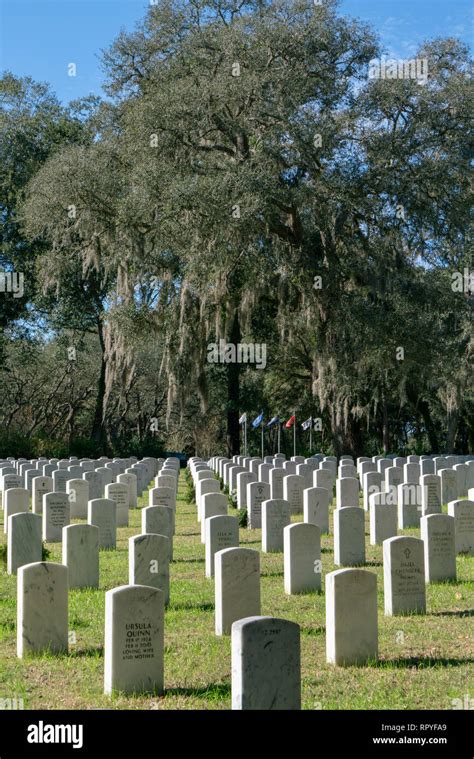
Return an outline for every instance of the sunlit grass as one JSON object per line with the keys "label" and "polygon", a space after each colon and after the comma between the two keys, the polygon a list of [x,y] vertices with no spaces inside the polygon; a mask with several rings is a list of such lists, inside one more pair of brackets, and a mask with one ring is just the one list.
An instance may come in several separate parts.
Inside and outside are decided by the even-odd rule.
{"label": "sunlit grass", "polygon": [[[7,575],[0,550],[1,580],[0,627],[0,698],[24,698],[25,708],[76,709],[230,709],[230,637],[219,638],[214,633],[214,581],[205,577],[204,547],[201,543],[195,504],[184,500],[188,486],[181,475],[178,497],[174,561],[171,566],[171,602],[165,613],[165,695],[161,697],[147,695],[105,697],[103,691],[104,591],[128,582],[128,538],[140,532],[140,510],[131,511],[129,527],[118,529],[117,551],[102,551],[100,557],[100,589],[71,590],[69,594],[69,629],[75,632],[76,644],[70,646],[70,656],[32,656],[20,661],[16,655],[16,577]],[[379,661],[368,667],[337,668],[325,663],[325,595],[321,593],[288,597],[283,591],[283,554],[261,555],[262,613],[297,621],[301,628],[303,709],[451,709],[453,699],[473,695],[474,623],[474,557],[459,556],[457,560],[458,582],[427,586],[427,615],[388,618],[383,615],[383,571],[381,546],[369,546],[367,521],[367,568],[378,575],[379,603]],[[331,534],[322,538],[323,574],[334,570]],[[240,529],[241,544],[251,548],[261,549],[261,532]],[[48,544],[52,561],[62,561],[60,544]],[[140,508],[148,504],[146,495],[139,500]],[[404,534],[419,535],[418,530],[407,530]]]}

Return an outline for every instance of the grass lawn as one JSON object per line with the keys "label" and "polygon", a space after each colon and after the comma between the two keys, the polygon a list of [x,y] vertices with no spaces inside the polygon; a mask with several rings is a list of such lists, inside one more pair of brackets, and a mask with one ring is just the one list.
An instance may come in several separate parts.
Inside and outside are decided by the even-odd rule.
{"label": "grass lawn", "polygon": [[[130,511],[130,527],[118,529],[117,551],[100,551],[100,590],[72,590],[69,594],[69,628],[76,640],[67,656],[36,656],[21,660],[16,657],[16,576],[6,575],[6,564],[1,564],[0,623],[0,698],[23,698],[25,709],[230,709],[230,637],[217,638],[214,632],[214,581],[205,577],[204,547],[201,543],[195,505],[184,501],[185,481],[181,471],[177,508],[174,560],[171,566],[171,600],[165,614],[165,696],[108,697],[103,692],[104,592],[128,582],[128,538],[140,532],[140,510]],[[283,554],[261,555],[262,614],[285,618],[300,623],[302,655],[302,701],[304,709],[453,709],[452,699],[474,698],[474,557],[457,557],[458,582],[427,586],[427,615],[421,616],[384,618],[382,548],[368,545],[368,520],[366,516],[367,568],[378,575],[379,631],[379,662],[374,666],[339,668],[325,663],[325,593],[296,596],[286,596],[283,587]],[[323,576],[334,569],[331,534],[322,539]],[[241,545],[261,549],[260,530],[240,529]],[[48,544],[51,561],[61,562],[61,544]],[[148,493],[138,501],[140,508],[148,504]],[[419,535],[419,530],[406,530],[403,534]]]}

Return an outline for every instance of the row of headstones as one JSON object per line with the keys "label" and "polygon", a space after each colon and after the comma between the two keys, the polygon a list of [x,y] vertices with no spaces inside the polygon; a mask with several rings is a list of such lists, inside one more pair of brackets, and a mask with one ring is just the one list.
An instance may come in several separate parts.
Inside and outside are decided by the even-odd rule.
{"label": "row of headstones", "polygon": [[[216,619],[222,624],[218,634],[232,634],[232,708],[237,709],[299,709],[301,704],[300,627],[295,622],[260,616],[259,553],[251,549],[229,548],[215,554],[221,592],[217,592]],[[119,691],[127,693],[164,692],[164,615],[165,595],[162,590],[143,584],[132,584],[107,591],[106,599],[104,670],[104,692]],[[343,569],[328,574],[326,578],[326,658],[329,663],[342,666],[365,665],[377,660],[378,651],[377,576],[368,570]],[[21,567],[18,579],[18,656],[48,650],[53,654],[68,651],[68,567],[57,564],[41,562]],[[420,557],[421,541],[415,538],[401,537],[386,541],[384,548],[385,613],[424,612],[424,581]]]}
{"label": "row of headstones", "polygon": [[[68,495],[61,493],[47,493],[43,495],[42,514],[28,513],[28,500],[14,503],[13,513],[8,514],[11,494],[15,495],[16,487],[5,491],[6,501],[6,527],[8,532],[7,571],[14,574],[22,565],[41,560],[42,552],[42,541],[63,543],[63,563],[70,567],[70,587],[98,587],[98,549],[114,549],[116,545],[117,527],[128,526],[128,511],[130,503],[126,494],[110,490],[119,487],[125,489],[125,485],[112,484],[106,487],[106,498],[93,499],[87,503],[87,525],[70,524],[71,513]],[[149,506],[142,511],[142,534],[158,534],[164,536],[169,543],[169,559],[172,559],[172,540],[174,532],[177,484],[180,464],[178,460],[156,461],[157,470],[167,474],[155,476],[155,487],[149,490]]]}
{"label": "row of headstones", "polygon": [[[361,485],[364,491],[364,507],[368,510],[368,496],[377,492],[387,492],[397,502],[399,485],[426,485],[418,491],[412,487],[401,500],[405,502],[415,492],[420,506],[423,489],[428,501],[434,500],[439,493],[438,501],[445,503],[467,496],[470,488],[474,487],[474,456],[425,458],[416,456],[388,458],[376,456],[371,459],[364,457],[357,458],[357,467],[349,457],[341,459],[338,467],[336,457],[325,457],[322,461],[317,456],[298,462],[303,457],[292,457],[297,460],[285,461],[281,453],[273,457],[266,457],[264,462],[258,458],[235,456],[231,460],[220,457],[212,457],[209,464],[219,475],[231,493],[235,490],[238,508],[246,508],[246,489],[249,481],[269,484],[272,499],[285,497],[294,503],[295,511],[303,511],[302,490],[313,487],[320,487],[332,491],[337,479],[339,484],[336,488],[337,507],[358,505]],[[289,474],[303,479],[284,480]],[[426,503],[426,513],[435,513],[428,510],[434,504]],[[435,480],[421,478],[433,476],[440,478]],[[459,462],[459,458],[466,458],[464,463]],[[284,496],[285,481],[288,490]],[[426,487],[433,482],[434,488]]]}
{"label": "row of headstones", "polygon": [[[131,667],[133,680],[136,676],[132,662],[144,663],[143,671],[148,671],[148,660],[152,659],[149,680],[153,675],[155,659],[163,659],[163,608],[169,601],[169,564],[172,554],[177,485],[180,465],[179,460],[170,458],[165,461],[159,471],[166,471],[165,477],[172,477],[174,503],[170,505],[168,497],[166,505],[151,505],[142,509],[142,534],[129,538],[129,585],[109,591],[106,596],[105,655],[105,692],[121,689],[127,679],[126,671]],[[73,587],[98,587],[100,530],[98,526],[89,524],[63,526],[63,564],[38,561],[18,566],[17,641],[18,657],[47,650],[53,653],[68,651],[68,590]],[[40,519],[39,515],[19,513],[11,516],[9,535],[15,535],[15,522],[25,518]],[[139,622],[123,622],[122,615],[129,615],[134,620],[135,610],[139,616],[143,610],[144,618]],[[150,503],[154,503],[162,488],[158,486],[149,491]],[[41,532],[37,530],[36,546],[41,557]],[[118,644],[119,631],[124,631],[123,641]],[[159,533],[166,530],[169,536]]]}
{"label": "row of headstones", "polygon": [[33,513],[41,514],[44,494],[52,492],[68,494],[71,505],[71,518],[85,519],[87,515],[87,503],[91,500],[114,495],[118,502],[128,499],[130,508],[137,508],[137,499],[148,486],[151,479],[161,473],[164,477],[172,473],[171,460],[180,463],[178,459],[171,457],[167,459],[162,458],[146,457],[140,461],[135,457],[124,459],[117,458],[112,460],[102,457],[96,460],[88,459],[35,459],[28,461],[24,459],[14,459],[0,460],[0,491],[2,498],[2,509],[5,505],[6,491],[13,489],[15,493],[8,496],[13,509],[15,499],[22,503],[31,496]]}
{"label": "row of headstones", "polygon": [[[229,632],[229,622],[232,632],[232,698],[234,708],[299,708],[300,690],[299,657],[299,627],[293,623],[265,618],[247,619],[241,616],[260,614],[259,553],[250,549],[230,548],[216,553],[216,632],[220,623],[223,634]],[[163,592],[149,587],[129,586],[108,591],[106,605],[105,690],[146,691],[163,691]],[[377,621],[376,576],[369,572],[351,569],[335,571],[326,577],[327,605],[327,659],[335,664],[361,664],[377,657]],[[417,580],[417,563],[406,556],[407,546],[398,541],[420,541],[414,538],[396,538],[398,553],[402,554],[402,573],[396,565],[390,573],[404,587],[408,565],[412,581]],[[272,637],[281,642],[281,657],[276,652],[279,646],[267,647]],[[291,630],[293,643],[286,639],[285,630]],[[242,605],[252,605],[250,612],[243,614]],[[358,599],[357,608],[351,608],[351,600]],[[49,577],[44,585],[54,586]],[[67,626],[67,595],[66,591],[66,630]],[[236,613],[238,617],[233,624],[232,618]],[[258,590],[254,578],[258,576]],[[67,646],[67,635],[62,642]],[[386,605],[389,594],[386,588]],[[220,591],[217,583],[220,576]]]}
{"label": "row of headstones", "polygon": [[[322,532],[329,533],[329,504],[332,499],[333,486],[332,473],[326,470],[314,470],[315,487],[303,488],[300,475],[283,475],[283,498],[274,498],[275,490],[268,483],[248,480],[257,476],[251,472],[236,472],[237,487],[246,483],[246,504],[249,528],[262,528],[262,547],[264,552],[282,549],[284,529],[290,520],[290,513],[303,513],[304,522],[318,525]],[[433,532],[425,518],[436,514],[442,518],[429,521],[431,525],[437,524],[436,535],[443,529],[448,534],[454,534],[453,554],[474,552],[474,489],[468,490],[469,500],[455,500],[448,503],[448,518],[441,514],[442,505],[438,490],[439,482],[424,488],[420,506],[417,498],[414,503],[406,496],[412,486],[404,483],[398,486],[400,497],[398,503],[390,498],[390,492],[369,494],[370,524],[370,545],[381,545],[384,540],[397,535],[398,530],[422,525],[422,534],[427,537]],[[334,563],[339,566],[357,566],[365,563],[365,515],[359,504],[358,480],[353,478],[336,479],[336,509],[334,513]],[[217,494],[219,484],[209,466],[218,473],[222,470],[224,483],[226,474],[230,478],[240,466],[218,459],[191,464],[196,472],[196,501],[198,509],[198,519],[222,512],[226,501],[225,496]],[[294,480],[298,480],[298,494],[302,494],[303,509],[294,498]],[[283,471],[278,468],[268,470],[272,484],[273,474]],[[425,479],[439,480],[438,475],[423,475]],[[451,551],[451,539],[446,539],[446,552]],[[393,494],[397,492],[391,485]]]}
{"label": "row of headstones", "polygon": [[[284,584],[287,594],[321,589],[321,551],[320,544],[322,528],[313,513],[314,521],[307,518],[309,514],[306,507],[304,523],[291,524],[290,503],[282,499],[269,499],[261,503],[262,552],[284,552]],[[448,504],[449,514],[430,514],[421,518],[421,541],[423,561],[423,575],[428,583],[456,579],[456,553],[474,553],[474,501],[461,500]],[[227,500],[225,495],[215,492],[201,495],[198,505],[198,517],[201,521],[201,540],[206,546],[206,576],[214,576],[215,553],[225,548],[239,546],[238,518],[227,516]],[[359,507],[339,507],[334,514],[334,563],[338,566],[360,566],[366,562],[364,511]],[[397,523],[390,508],[378,505],[375,500],[371,505],[371,543],[385,545],[386,540],[397,537]],[[195,484],[207,482],[213,471],[206,469],[206,462],[191,459],[189,464]]]}

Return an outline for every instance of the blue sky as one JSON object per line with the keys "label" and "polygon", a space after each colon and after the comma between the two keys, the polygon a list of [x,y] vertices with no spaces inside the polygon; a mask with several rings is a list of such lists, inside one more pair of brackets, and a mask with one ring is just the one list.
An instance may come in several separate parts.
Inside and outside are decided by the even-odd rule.
{"label": "blue sky", "polygon": [[[103,76],[100,65],[100,50],[107,48],[121,29],[131,30],[143,16],[148,5],[147,0],[0,0],[0,70],[10,70],[17,75],[31,75],[36,81],[48,81],[60,99],[65,102],[93,93],[102,94],[101,85]],[[411,56],[422,40],[439,36],[455,36],[472,45],[473,16],[474,0],[342,0],[339,13],[356,16],[371,23],[379,33],[388,55],[402,58]],[[68,63],[76,63],[76,76],[68,76]]]}

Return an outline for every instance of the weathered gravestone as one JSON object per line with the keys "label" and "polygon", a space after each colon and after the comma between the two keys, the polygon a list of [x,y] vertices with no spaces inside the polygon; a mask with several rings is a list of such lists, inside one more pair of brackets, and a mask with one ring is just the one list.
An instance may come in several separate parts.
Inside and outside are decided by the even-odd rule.
{"label": "weathered gravestone", "polygon": [[398,525],[400,529],[404,529],[414,527],[418,527],[422,508],[422,489],[419,484],[411,483],[404,483],[398,486]]}
{"label": "weathered gravestone", "polygon": [[134,509],[137,508],[137,478],[135,474],[129,473],[122,473],[117,476],[117,483],[127,485],[129,490],[129,507]]}
{"label": "weathered gravestone", "polygon": [[329,495],[329,501],[331,504],[334,485],[334,479],[332,473],[327,469],[316,469],[313,473],[313,487],[318,488],[324,488],[328,491]]}
{"label": "weathered gravestone", "polygon": [[117,507],[116,515],[117,521],[117,527],[129,526],[129,489],[126,484],[116,483],[112,483],[105,485],[105,498],[112,500],[116,503]]}
{"label": "weathered gravestone", "polygon": [[441,513],[441,478],[437,475],[432,474],[422,475],[420,479],[421,489],[422,515],[426,516],[430,514]]}
{"label": "weathered gravestone", "polygon": [[364,516],[365,512],[359,507],[344,507],[334,510],[334,563],[339,566],[357,566],[365,563],[365,521]]}
{"label": "weathered gravestone", "polygon": [[306,523],[318,525],[322,533],[329,533],[329,500],[330,496],[327,489],[320,487],[314,487],[303,490],[303,518]]}
{"label": "weathered gravestone", "polygon": [[53,488],[54,492],[60,493],[66,493],[66,484],[68,479],[70,479],[67,469],[57,469],[52,473],[53,483]]}
{"label": "weathered gravestone", "polygon": [[68,652],[68,571],[66,566],[50,562],[38,562],[21,566],[18,570],[17,599],[17,654],[21,659],[25,654],[49,652],[55,654]]}
{"label": "weathered gravestone", "polygon": [[258,470],[258,481],[265,482],[269,484],[270,471],[273,469],[273,465],[268,463],[264,463],[259,465]]}
{"label": "weathered gravestone", "polygon": [[102,498],[103,493],[102,484],[102,479],[100,474],[95,471],[88,471],[83,474],[83,479],[88,482],[89,486],[89,499],[94,500]]}
{"label": "weathered gravestone", "polygon": [[336,481],[336,504],[337,508],[350,507],[359,507],[359,482],[356,478],[350,477],[345,477]]}
{"label": "weathered gravestone", "polygon": [[43,540],[46,542],[61,542],[62,538],[62,529],[70,523],[70,504],[67,494],[62,492],[52,492],[44,495],[43,500],[43,512],[42,516],[43,522]]}
{"label": "weathered gravestone", "polygon": [[257,481],[257,477],[250,472],[245,471],[238,474],[236,479],[237,481],[237,509],[247,509],[247,485],[251,482]]}
{"label": "weathered gravestone", "polygon": [[175,531],[176,501],[176,495],[172,488],[164,487],[158,487],[156,488],[152,488],[149,492],[149,506],[166,506],[172,510],[173,522],[173,535]]}
{"label": "weathered gravestone", "polygon": [[29,494],[27,488],[10,488],[4,492],[4,501],[3,505],[4,511],[4,533],[7,533],[8,527],[8,518],[14,514],[21,513],[27,513],[29,510]]}
{"label": "weathered gravestone", "polygon": [[32,495],[33,482],[36,477],[40,477],[43,472],[36,468],[32,468],[26,472],[25,481],[25,488],[27,489],[28,493]]}
{"label": "weathered gravestone", "polygon": [[43,496],[49,492],[53,492],[53,479],[49,476],[35,476],[32,482],[32,507],[33,513],[40,515],[42,514],[43,502]]}
{"label": "weathered gravestone", "polygon": [[89,497],[89,483],[81,478],[67,480],[66,489],[70,505],[70,513],[71,519],[87,519],[87,512]]}
{"label": "weathered gravestone", "polygon": [[105,623],[104,671],[104,693],[111,694],[115,691],[127,693],[150,693],[162,694],[164,685],[164,597],[162,591],[150,586],[133,585],[120,587],[106,592]]}
{"label": "weathered gravestone", "polygon": [[397,505],[391,501],[390,493],[385,492],[371,495],[369,501],[370,529],[370,545],[381,545],[387,539],[396,536],[398,519],[397,514]]}
{"label": "weathered gravestone", "polygon": [[105,490],[108,485],[113,483],[113,472],[105,467],[99,467],[95,470],[96,474],[100,475],[101,481],[100,492],[100,496],[105,495]]}
{"label": "weathered gravestone", "polygon": [[99,498],[90,500],[88,504],[88,524],[93,525],[99,528],[99,549],[115,549],[116,545],[116,503],[109,499]]}
{"label": "weathered gravestone", "polygon": [[216,552],[229,548],[239,546],[239,525],[236,517],[228,516],[211,516],[205,520],[205,528],[206,532],[205,539],[205,557],[206,577],[214,577],[214,560]]}
{"label": "weathered gravestone", "polygon": [[272,500],[277,499],[283,499],[283,481],[285,474],[283,467],[280,467],[275,467],[270,470],[269,480],[270,488],[270,497]]}
{"label": "weathered gravestone", "polygon": [[145,585],[159,589],[163,594],[165,606],[169,603],[170,586],[169,565],[169,541],[166,536],[155,534],[143,534],[134,536],[129,539],[129,585]]}
{"label": "weathered gravestone", "polygon": [[303,514],[303,492],[306,486],[305,478],[300,475],[294,474],[289,474],[283,478],[283,499],[290,504],[290,514]]}
{"label": "weathered gravestone", "polygon": [[313,467],[305,463],[297,464],[296,473],[297,475],[302,477],[304,482],[303,483],[303,489],[312,487],[313,481]]}
{"label": "weathered gravestone", "polygon": [[369,502],[370,496],[382,491],[382,473],[375,471],[370,471],[365,474],[363,480],[363,503],[365,511],[369,511]]}
{"label": "weathered gravestone", "polygon": [[433,459],[420,459],[420,477],[427,475],[435,475],[435,465]]}
{"label": "weathered gravestone", "polygon": [[378,656],[377,584],[377,576],[373,573],[360,569],[342,569],[326,574],[326,656],[329,663],[342,666],[365,665],[372,660],[376,660]]}
{"label": "weathered gravestone", "polygon": [[426,596],[423,541],[414,537],[400,536],[387,539],[383,544],[384,586],[384,595],[385,615],[389,616],[419,613],[426,613]]}
{"label": "weathered gravestone", "polygon": [[257,481],[258,482],[252,482],[247,485],[247,498],[248,528],[251,529],[260,529],[262,524],[261,519],[262,502],[270,498],[270,484]]}
{"label": "weathered gravestone", "polygon": [[456,473],[457,483],[457,493],[456,498],[467,497],[468,487],[468,481],[469,467],[464,463],[459,463],[454,466],[452,470]]}
{"label": "weathered gravestone", "polygon": [[284,587],[287,594],[294,594],[317,591],[321,590],[321,576],[322,572],[321,553],[321,531],[319,526],[315,524],[297,523],[285,527],[284,532]]}
{"label": "weathered gravestone", "polygon": [[40,516],[32,513],[16,513],[9,517],[7,551],[7,572],[10,574],[16,574],[19,568],[24,565],[36,562],[41,562],[42,556],[42,521]]}
{"label": "weathered gravestone", "polygon": [[201,502],[201,543],[205,544],[206,532],[206,527],[205,523],[208,518],[216,516],[226,516],[228,507],[227,502],[227,498],[224,494],[218,493],[208,493],[202,497]]}
{"label": "weathered gravestone", "polygon": [[260,615],[260,559],[258,550],[240,548],[229,548],[216,552],[214,556],[215,576],[215,630],[217,635],[230,634],[232,625],[236,621],[245,617]]}
{"label": "weathered gravestone", "polygon": [[455,547],[456,553],[466,553],[470,555],[474,555],[474,501],[470,500],[456,500],[448,504],[448,514],[455,519]]}
{"label": "weathered gravestone", "polygon": [[406,463],[403,468],[403,483],[411,483],[418,484],[419,482],[421,472],[420,471],[420,465],[417,463]]}
{"label": "weathered gravestone", "polygon": [[141,534],[151,533],[162,535],[168,538],[169,544],[169,560],[173,561],[173,521],[174,523],[173,509],[167,506],[157,505],[159,506],[149,506],[143,509],[141,513]]}
{"label": "weathered gravestone", "polygon": [[87,524],[76,524],[63,527],[62,558],[62,562],[68,569],[69,588],[81,588],[86,587],[99,588],[99,527]]}
{"label": "weathered gravestone", "polygon": [[196,492],[196,501],[197,509],[198,521],[201,521],[201,515],[202,497],[207,494],[212,493],[219,493],[220,488],[218,480],[212,478],[202,480],[196,483],[195,494]]}
{"label": "weathered gravestone", "polygon": [[276,499],[274,500],[267,500],[262,503],[262,550],[264,553],[283,552],[283,532],[285,527],[291,523],[290,506],[289,502],[283,499]]}
{"label": "weathered gravestone", "polygon": [[425,570],[426,583],[447,581],[456,579],[455,525],[454,517],[444,514],[432,514],[427,516],[423,516],[420,521],[421,537],[424,542]]}
{"label": "weathered gravestone", "polygon": [[159,474],[155,479],[155,487],[165,487],[172,488],[176,495],[177,489],[176,477],[172,475],[164,474]]}
{"label": "weathered gravestone", "polygon": [[286,620],[269,617],[252,616],[238,620],[232,626],[232,710],[297,710],[301,708],[300,628],[298,624]]}
{"label": "weathered gravestone", "polygon": [[452,501],[456,500],[458,497],[458,481],[456,473],[453,469],[441,469],[439,473],[441,480],[441,501],[443,504],[447,504]]}

